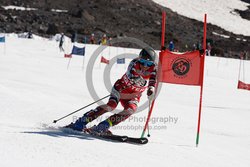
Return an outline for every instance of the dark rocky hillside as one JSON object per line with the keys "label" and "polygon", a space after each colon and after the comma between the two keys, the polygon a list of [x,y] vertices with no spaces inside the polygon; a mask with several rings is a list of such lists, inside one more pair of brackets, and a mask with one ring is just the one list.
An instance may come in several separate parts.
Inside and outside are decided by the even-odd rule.
{"label": "dark rocky hillside", "polygon": [[[110,37],[124,36],[133,37],[140,39],[154,47],[156,49],[160,49],[161,21],[161,11],[164,10],[167,12],[166,31],[166,46],[172,39],[174,42],[176,47],[181,51],[187,50],[186,45],[190,50],[193,44],[202,41],[203,23],[198,21],[181,16],[169,9],[161,7],[150,0],[64,0],[0,0],[0,32],[22,32],[32,30],[33,33],[48,37],[51,35],[62,32],[69,36],[76,31],[80,41],[85,36],[89,37],[90,33],[95,33],[98,37],[105,33]],[[214,25],[208,24],[207,38],[211,43],[213,47],[212,54],[223,56],[237,57],[242,51],[246,51],[250,52],[250,36],[235,35],[235,34],[226,31]],[[20,10],[5,10],[2,6],[7,6],[9,5],[22,6],[24,7],[37,8],[37,10],[24,11]],[[249,12],[245,11],[236,11],[243,13],[242,16],[249,20]],[[230,36],[230,38],[224,38],[212,33],[213,32]],[[67,10],[67,12],[56,12],[51,10],[54,9]],[[242,40],[236,40],[236,38],[240,39]]]}

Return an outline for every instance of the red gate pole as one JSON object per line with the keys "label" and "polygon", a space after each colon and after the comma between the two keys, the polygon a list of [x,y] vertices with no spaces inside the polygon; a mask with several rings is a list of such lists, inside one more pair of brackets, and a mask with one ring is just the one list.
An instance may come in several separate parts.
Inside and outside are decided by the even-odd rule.
{"label": "red gate pole", "polygon": [[[149,128],[148,125],[153,109],[155,102],[156,95],[158,90],[158,78],[157,80],[156,87],[155,91],[156,93],[151,105],[150,108],[146,122],[144,126],[144,128],[141,135],[141,138],[143,138],[147,128]],[[165,39],[165,28],[166,20],[165,22],[166,18],[166,13],[164,10],[162,13],[162,29],[161,44],[161,51],[162,53],[164,49]],[[158,67],[158,75],[159,73],[159,65]]]}
{"label": "red gate pole", "polygon": [[201,65],[200,80],[201,78],[200,82],[201,86],[200,91],[200,102],[199,106],[198,123],[197,129],[196,142],[196,147],[198,147],[199,141],[200,129],[201,113],[202,105],[203,93],[203,89],[204,73],[204,65],[206,53],[206,28],[207,16],[205,13],[204,18],[204,29],[203,34],[204,32],[203,37],[203,45],[204,53],[202,57],[201,58]]}
{"label": "red gate pole", "polygon": [[164,50],[165,42],[165,32],[166,18],[166,13],[164,10],[162,13],[162,27],[161,42],[161,50]]}

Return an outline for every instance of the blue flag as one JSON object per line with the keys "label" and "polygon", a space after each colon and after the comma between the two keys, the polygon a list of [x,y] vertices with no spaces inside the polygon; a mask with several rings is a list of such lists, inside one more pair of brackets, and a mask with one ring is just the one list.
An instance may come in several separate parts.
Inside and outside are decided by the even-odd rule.
{"label": "blue flag", "polygon": [[117,58],[117,64],[125,64],[125,58]]}
{"label": "blue flag", "polygon": [[83,56],[85,55],[85,47],[81,48],[74,46],[73,45],[72,53],[71,54]]}
{"label": "blue flag", "polygon": [[0,42],[5,43],[5,36],[1,37],[0,38]]}

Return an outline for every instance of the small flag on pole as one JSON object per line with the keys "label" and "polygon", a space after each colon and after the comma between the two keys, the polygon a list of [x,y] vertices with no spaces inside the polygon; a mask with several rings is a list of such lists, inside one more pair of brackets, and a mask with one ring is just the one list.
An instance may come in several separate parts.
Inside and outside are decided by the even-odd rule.
{"label": "small flag on pole", "polygon": [[109,64],[109,60],[108,60],[102,56],[101,59],[101,63]]}
{"label": "small flag on pole", "polygon": [[4,56],[6,53],[6,45],[5,34],[0,34],[0,43],[3,43],[4,45]]}
{"label": "small flag on pole", "polygon": [[74,46],[73,47],[71,55],[72,54],[82,56],[86,55],[85,54],[85,47],[81,48]]}
{"label": "small flag on pole", "polygon": [[67,58],[72,58],[72,55],[70,54],[65,54],[64,57]]}
{"label": "small flag on pole", "polygon": [[3,37],[0,37],[0,43],[5,43],[5,36],[1,36]]}
{"label": "small flag on pole", "polygon": [[239,80],[238,83],[238,89],[241,89],[250,90],[250,84],[247,84]]}
{"label": "small flag on pole", "polygon": [[117,64],[125,64],[125,58],[117,58]]}

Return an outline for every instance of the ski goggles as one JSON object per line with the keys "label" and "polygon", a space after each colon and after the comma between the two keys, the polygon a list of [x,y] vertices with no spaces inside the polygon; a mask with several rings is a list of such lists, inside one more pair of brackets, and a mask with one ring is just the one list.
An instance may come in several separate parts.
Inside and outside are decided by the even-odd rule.
{"label": "ski goggles", "polygon": [[143,59],[139,59],[139,63],[144,66],[146,67],[150,67],[154,65],[154,62]]}

